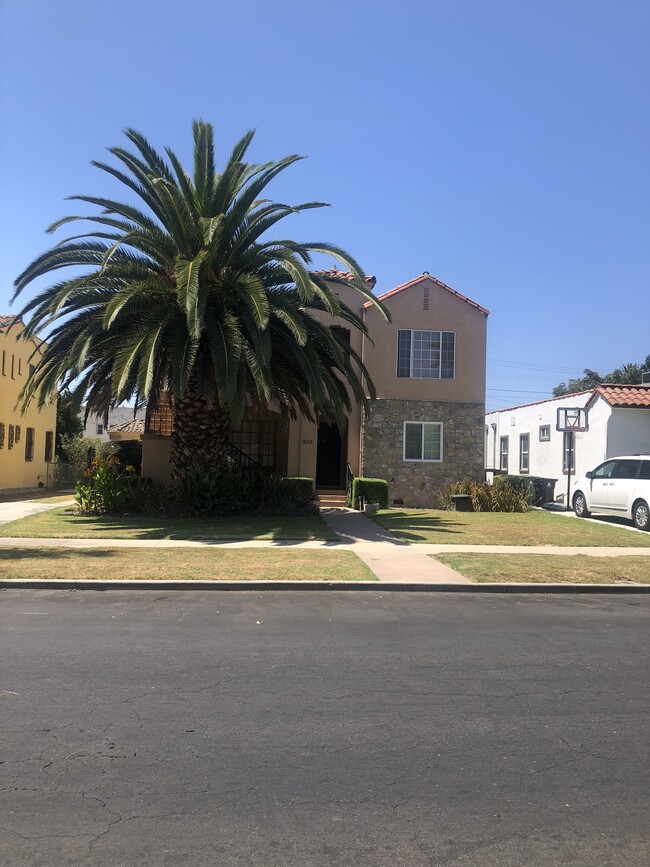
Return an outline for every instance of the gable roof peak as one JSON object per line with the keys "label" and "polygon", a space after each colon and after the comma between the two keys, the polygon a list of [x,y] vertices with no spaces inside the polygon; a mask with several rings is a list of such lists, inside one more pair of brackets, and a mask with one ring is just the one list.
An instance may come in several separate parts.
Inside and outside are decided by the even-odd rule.
{"label": "gable roof peak", "polygon": [[[457,299],[466,303],[486,316],[490,315],[488,310],[469,298],[446,284],[437,278],[430,275],[429,271],[424,271],[421,275],[394,288],[383,294],[378,296],[379,300],[384,301],[389,299],[394,296],[425,282],[430,281],[438,287],[448,292]],[[367,308],[371,306],[373,302],[366,302],[362,307]]]}

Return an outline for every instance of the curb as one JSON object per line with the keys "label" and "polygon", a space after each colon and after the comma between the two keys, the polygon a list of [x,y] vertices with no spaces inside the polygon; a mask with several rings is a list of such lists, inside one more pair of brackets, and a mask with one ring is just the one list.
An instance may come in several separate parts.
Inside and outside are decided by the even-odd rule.
{"label": "curb", "polygon": [[17,589],[44,589],[105,591],[116,590],[232,591],[352,591],[490,593],[541,594],[650,594],[650,585],[578,584],[526,584],[516,583],[510,584],[488,583],[483,584],[429,583],[412,582],[406,583],[367,581],[352,582],[320,581],[303,582],[299,581],[179,581],[175,580],[137,581],[114,581],[41,579],[19,580],[0,580],[0,590]]}

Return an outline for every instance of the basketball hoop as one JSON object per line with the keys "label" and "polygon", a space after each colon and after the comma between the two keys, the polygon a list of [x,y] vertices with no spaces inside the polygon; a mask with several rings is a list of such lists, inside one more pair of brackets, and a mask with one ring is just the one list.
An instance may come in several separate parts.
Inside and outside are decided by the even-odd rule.
{"label": "basketball hoop", "polygon": [[567,468],[567,491],[566,510],[570,511],[570,502],[571,480],[572,471],[575,460],[575,433],[580,432],[584,432],[588,430],[588,412],[586,408],[582,407],[565,407],[557,409],[556,431],[565,433],[565,441],[569,444],[564,446],[569,449],[570,459]]}
{"label": "basketball hoop", "polygon": [[579,408],[575,407],[571,408],[566,407],[557,409],[556,431],[561,432],[584,432],[588,430],[588,412],[586,408]]}

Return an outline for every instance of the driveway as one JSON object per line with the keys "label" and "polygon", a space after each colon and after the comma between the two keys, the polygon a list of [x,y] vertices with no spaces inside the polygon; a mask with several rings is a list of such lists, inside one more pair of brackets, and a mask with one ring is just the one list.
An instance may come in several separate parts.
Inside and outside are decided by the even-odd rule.
{"label": "driveway", "polygon": [[629,596],[486,596],[470,594],[294,593],[79,592],[6,590],[0,608],[1,709],[0,862],[13,867],[91,865],[265,865],[391,867],[398,865],[646,865],[650,800],[647,731],[650,598]]}

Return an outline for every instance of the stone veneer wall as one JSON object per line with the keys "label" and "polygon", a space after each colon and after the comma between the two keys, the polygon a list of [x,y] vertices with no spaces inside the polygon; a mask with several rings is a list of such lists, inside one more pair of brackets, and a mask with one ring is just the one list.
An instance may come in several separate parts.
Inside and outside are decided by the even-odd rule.
{"label": "stone veneer wall", "polygon": [[[440,492],[447,483],[458,481],[466,477],[484,480],[484,404],[480,402],[461,402],[378,399],[363,418],[363,454],[362,475],[387,480],[389,485],[389,503],[399,498],[409,507],[438,507]],[[403,460],[403,433],[405,421],[443,422],[443,462],[415,462]]]}

